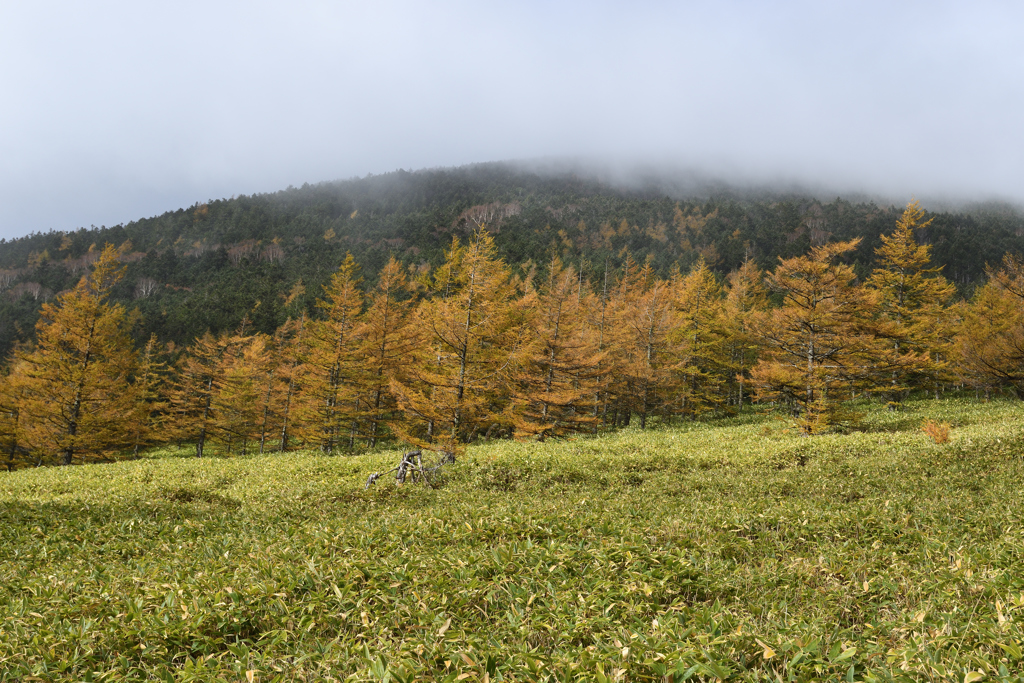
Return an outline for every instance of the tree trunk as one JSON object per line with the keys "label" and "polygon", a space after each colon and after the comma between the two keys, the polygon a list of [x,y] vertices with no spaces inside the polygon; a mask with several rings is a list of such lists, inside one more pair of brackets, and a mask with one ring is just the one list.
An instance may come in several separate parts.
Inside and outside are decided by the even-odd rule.
{"label": "tree trunk", "polygon": [[80,393],[77,393],[72,407],[72,413],[67,432],[68,436],[72,438],[72,442],[67,445],[63,451],[62,458],[62,465],[67,466],[71,465],[73,458],[74,451],[73,442],[73,437],[77,435],[78,419],[80,413],[81,403]]}
{"label": "tree trunk", "polygon": [[207,386],[207,390],[201,426],[196,446],[196,457],[199,458],[203,457],[207,429],[206,427],[211,407],[212,399],[212,391],[213,377],[208,378]]}

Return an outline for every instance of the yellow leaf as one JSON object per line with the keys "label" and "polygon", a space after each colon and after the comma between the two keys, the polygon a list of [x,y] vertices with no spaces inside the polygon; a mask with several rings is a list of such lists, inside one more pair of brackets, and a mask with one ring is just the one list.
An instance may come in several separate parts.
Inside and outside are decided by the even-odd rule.
{"label": "yellow leaf", "polygon": [[985,678],[985,674],[979,671],[972,671],[967,674],[964,679],[964,683],[974,683],[982,680]]}
{"label": "yellow leaf", "polygon": [[776,655],[776,652],[769,646],[760,640],[756,639],[757,644],[763,648],[763,658],[766,660],[770,659]]}

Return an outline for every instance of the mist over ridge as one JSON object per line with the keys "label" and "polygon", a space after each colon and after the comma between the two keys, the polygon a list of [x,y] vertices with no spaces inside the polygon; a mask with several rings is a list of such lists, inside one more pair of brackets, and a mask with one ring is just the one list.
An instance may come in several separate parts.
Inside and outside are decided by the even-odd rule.
{"label": "mist over ridge", "polygon": [[[393,198],[408,189],[411,200],[416,201],[417,191],[405,186],[403,178],[448,177],[464,183],[480,202],[488,195],[487,180],[480,186],[478,176],[500,177],[514,184],[517,178],[536,182],[583,183],[589,193],[627,196],[688,202],[725,201],[749,202],[808,201],[828,203],[837,200],[886,208],[900,208],[916,198],[927,211],[970,214],[995,214],[1010,217],[1024,216],[1024,202],[994,193],[984,194],[868,190],[863,187],[849,187],[823,180],[816,182],[793,176],[771,177],[729,169],[710,170],[676,163],[577,156],[531,158],[476,162],[461,165],[395,169],[383,172],[302,183],[301,188],[317,188],[330,193],[365,192],[367,197],[374,197],[381,188]],[[175,205],[169,204],[154,214],[133,216],[123,221],[89,227],[93,231],[145,223],[190,207],[248,197],[275,202],[289,197],[298,188],[290,184],[286,187],[220,197],[197,197]],[[82,223],[8,238],[10,244],[33,235],[79,232],[86,229]]]}
{"label": "mist over ridge", "polygon": [[[151,6],[115,0],[88,7],[47,0],[5,7],[0,24],[0,81],[7,104],[0,112],[0,238],[93,225],[114,225],[198,202],[398,169],[452,168],[492,159],[594,159],[631,184],[638,169],[689,169],[730,186],[805,188],[816,195],[881,197],[899,206],[915,195],[930,205],[987,200],[1024,201],[1024,138],[1018,116],[1024,105],[1024,57],[1017,47],[1024,9],[1009,3],[752,4],[740,2],[530,3],[444,1],[430,5],[398,0],[368,5],[300,0],[286,6],[264,0]],[[684,176],[668,185],[693,185]]]}
{"label": "mist over ridge", "polygon": [[513,168],[546,176],[572,174],[602,183],[611,188],[653,196],[662,195],[679,200],[704,200],[714,198],[769,200],[773,198],[806,199],[829,201],[839,198],[854,203],[873,203],[879,206],[903,206],[916,198],[929,212],[960,211],[964,212],[993,211],[1010,214],[1024,212],[1024,198],[1017,198],[995,192],[942,192],[930,188],[898,187],[879,189],[871,182],[845,183],[820,179],[816,181],[796,175],[741,172],[735,168],[710,169],[665,161],[618,160],[613,161],[582,157],[511,160],[500,162]]}

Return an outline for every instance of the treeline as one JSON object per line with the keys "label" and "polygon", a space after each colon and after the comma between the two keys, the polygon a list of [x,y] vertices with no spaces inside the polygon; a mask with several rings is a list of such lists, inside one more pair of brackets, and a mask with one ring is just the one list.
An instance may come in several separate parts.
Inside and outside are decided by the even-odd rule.
{"label": "treeline", "polygon": [[734,412],[753,401],[786,407],[808,435],[851,423],[850,399],[875,394],[896,407],[914,391],[936,392],[955,384],[987,391],[1009,388],[1024,397],[1024,263],[1008,256],[969,303],[954,303],[956,289],[931,263],[930,249],[914,237],[930,225],[917,203],[911,203],[877,249],[877,268],[861,279],[847,260],[859,241],[829,242],[784,260],[766,274],[750,259],[721,279],[700,259],[690,268],[659,277],[650,258],[641,263],[626,255],[624,268],[594,278],[592,264],[566,264],[557,253],[543,266],[517,272],[499,256],[493,236],[480,226],[466,242],[454,238],[436,269],[408,268],[393,258],[384,265],[375,286],[364,291],[355,259],[349,254],[324,287],[311,316],[298,304],[304,289],[296,284],[282,305],[292,314],[273,334],[253,331],[247,319],[233,332],[203,334],[186,348],[162,348],[154,337],[138,351],[131,342],[132,313],[109,297],[125,273],[122,251],[108,245],[76,287],[43,306],[35,345],[14,352],[0,387],[0,445],[8,468],[113,458],[160,443],[188,443],[200,457],[213,445],[229,454],[317,447],[327,453],[356,450],[392,440],[453,452],[479,437],[537,439]]}
{"label": "treeline", "polygon": [[[73,287],[99,256],[104,244],[134,245],[122,255],[126,274],[110,293],[110,300],[140,311],[132,333],[140,347],[154,333],[161,342],[185,346],[209,329],[215,335],[238,329],[247,316],[247,330],[271,335],[300,309],[315,317],[317,298],[346,254],[353,254],[367,283],[374,283],[392,255],[406,267],[439,268],[453,236],[466,243],[478,223],[487,224],[499,256],[515,270],[532,258],[544,264],[554,254],[595,282],[602,278],[606,262],[619,272],[629,252],[666,280],[677,266],[686,272],[701,259],[720,279],[750,259],[762,270],[830,241],[862,240],[846,258],[861,278],[870,275],[881,235],[890,231],[901,209],[839,199],[823,201],[799,195],[745,194],[721,189],[696,197],[685,188],[627,190],[569,174],[543,175],[499,163],[452,169],[394,173],[343,182],[304,186],[275,193],[214,200],[119,226],[48,232],[0,243],[0,357],[7,358],[16,344],[32,343],[42,304]],[[997,264],[1005,253],[1024,251],[1024,215],[992,206],[938,214],[916,237],[932,247],[933,261],[964,296],[985,279],[985,263]],[[288,306],[283,303],[300,279],[306,291]]]}

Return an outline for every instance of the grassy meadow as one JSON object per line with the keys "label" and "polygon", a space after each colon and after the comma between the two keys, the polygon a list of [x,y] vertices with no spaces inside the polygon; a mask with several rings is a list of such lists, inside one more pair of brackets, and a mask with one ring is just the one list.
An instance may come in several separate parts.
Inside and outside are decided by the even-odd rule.
{"label": "grassy meadow", "polygon": [[[493,442],[474,445],[434,488],[382,479],[364,492],[368,474],[397,465],[398,451],[352,457],[297,453],[197,460],[173,449],[133,462],[0,473],[0,681],[661,681],[760,680],[935,681],[1024,680],[1024,403],[947,400],[912,402],[901,413],[870,405],[860,432],[805,438],[779,416],[761,415],[544,443]],[[920,430],[926,419],[951,424],[950,442],[937,445]]]}

